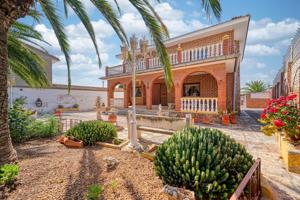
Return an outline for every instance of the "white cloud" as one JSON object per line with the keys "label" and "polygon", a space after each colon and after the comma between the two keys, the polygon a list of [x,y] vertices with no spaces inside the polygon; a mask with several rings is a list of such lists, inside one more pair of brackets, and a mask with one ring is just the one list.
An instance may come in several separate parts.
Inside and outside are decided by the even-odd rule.
{"label": "white cloud", "polygon": [[256,59],[252,58],[246,58],[242,61],[241,65],[243,69],[263,69],[267,67],[267,65],[265,63],[261,62]]}
{"label": "white cloud", "polygon": [[300,25],[300,21],[299,20],[291,19],[288,18],[278,22],[274,22],[270,19],[269,18],[265,18],[257,21],[251,20],[250,25],[248,36],[248,42],[253,43],[257,42],[274,41],[274,40],[290,38],[293,36],[297,29]]}
{"label": "white cloud", "polygon": [[253,45],[247,45],[246,48],[246,55],[259,56],[263,56],[278,55],[280,54],[280,50],[275,48],[276,47],[272,47],[262,44],[255,44]]}

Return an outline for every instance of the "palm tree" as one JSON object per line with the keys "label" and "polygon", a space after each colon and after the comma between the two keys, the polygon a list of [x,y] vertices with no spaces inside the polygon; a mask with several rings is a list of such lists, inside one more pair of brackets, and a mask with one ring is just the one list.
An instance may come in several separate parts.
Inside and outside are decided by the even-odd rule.
{"label": "palm tree", "polygon": [[[69,89],[71,84],[70,67],[70,50],[69,45],[61,19],[57,12],[57,8],[54,4],[55,0],[2,0],[0,6],[0,165],[4,163],[11,162],[17,159],[16,153],[12,145],[8,127],[7,112],[8,103],[7,86],[7,81],[9,65],[8,54],[8,44],[9,30],[18,19],[27,15],[30,10],[40,6],[44,14],[47,18],[53,29],[66,60],[68,72],[68,81]],[[147,27],[156,47],[157,51],[165,72],[165,78],[168,86],[171,86],[172,80],[170,63],[166,49],[162,41],[169,36],[166,27],[158,15],[150,4],[148,0],[128,0],[136,9],[141,15]],[[65,0],[62,1],[64,8],[65,16],[68,17],[68,8],[70,7],[79,18],[85,27],[90,36],[95,48],[99,63],[101,67],[101,61],[93,27],[85,10],[80,0]],[[106,19],[115,31],[120,39],[124,44],[128,45],[128,41],[124,30],[119,21],[117,16],[110,3],[105,0],[90,0],[99,11]],[[219,17],[221,10],[219,0],[201,0],[203,6],[208,15],[212,10],[216,17]],[[119,11],[121,10],[116,0],[114,0]]]}
{"label": "palm tree", "polygon": [[260,80],[256,80],[258,81],[253,81],[246,83],[246,87],[244,87],[242,88],[242,92],[246,93],[250,93],[261,92],[266,91],[268,88],[267,84],[264,82]]}
{"label": "palm tree", "polygon": [[[12,72],[18,76],[28,84],[29,86],[37,88],[38,87],[45,87],[49,86],[49,82],[43,66],[45,64],[43,59],[37,54],[32,49],[28,44],[34,45],[43,48],[38,42],[49,44],[45,40],[44,42],[42,35],[32,27],[20,22],[15,22],[9,30],[8,35],[8,56],[9,72]],[[32,17],[35,21],[39,22],[41,15],[33,10],[31,10],[28,15]]]}

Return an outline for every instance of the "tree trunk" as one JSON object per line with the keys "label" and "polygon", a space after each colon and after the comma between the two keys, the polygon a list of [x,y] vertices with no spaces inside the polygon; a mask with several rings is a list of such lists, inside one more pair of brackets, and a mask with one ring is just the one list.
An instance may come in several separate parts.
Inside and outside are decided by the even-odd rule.
{"label": "tree trunk", "polygon": [[7,32],[8,32],[5,28],[1,27],[0,28],[0,165],[7,163],[15,162],[17,159],[17,155],[12,145],[8,124],[8,94],[7,90],[8,86],[7,78],[8,72],[8,63],[7,40]]}

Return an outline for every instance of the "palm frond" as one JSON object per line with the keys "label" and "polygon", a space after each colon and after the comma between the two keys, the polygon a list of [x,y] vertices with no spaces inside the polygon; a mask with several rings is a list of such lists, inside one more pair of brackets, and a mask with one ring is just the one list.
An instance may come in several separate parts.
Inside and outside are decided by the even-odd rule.
{"label": "palm frond", "polygon": [[69,45],[65,31],[63,26],[61,20],[56,11],[56,8],[52,2],[53,1],[43,0],[38,0],[38,1],[40,4],[42,9],[50,23],[53,29],[56,36],[61,49],[65,57],[67,66],[68,80],[68,92],[70,92],[71,82],[70,60],[70,50]]}
{"label": "palm frond", "polygon": [[111,5],[105,0],[91,0],[91,1],[95,6],[102,14],[110,24],[120,39],[122,43],[124,43],[128,45],[128,41],[124,30],[120,23],[118,18]]}
{"label": "palm frond", "polygon": [[22,79],[29,85],[33,87],[47,87],[49,84],[49,80],[48,82],[47,76],[43,67],[45,63],[44,62],[42,58],[38,55],[29,47],[23,43],[13,35],[9,33],[8,36],[8,48],[9,66],[12,71]]}
{"label": "palm frond", "polygon": [[41,21],[42,14],[35,9],[30,9],[28,13],[26,14],[35,20],[36,22],[40,23]]}
{"label": "palm frond", "polygon": [[163,31],[163,32],[167,38],[168,37],[170,36],[169,33],[169,32],[166,26],[159,15],[158,14],[154,9],[151,4],[150,4],[148,0],[143,0],[144,2],[154,15],[159,22]]}
{"label": "palm frond", "polygon": [[165,46],[163,42],[164,38],[164,34],[162,28],[155,17],[153,15],[149,9],[146,3],[142,0],[129,0],[131,3],[137,10],[141,15],[146,25],[149,30],[151,36],[156,48],[157,53],[163,66],[164,73],[165,75],[165,79],[166,85],[168,89],[172,88],[173,85],[172,76],[171,66],[168,54]]}
{"label": "palm frond", "polygon": [[101,64],[100,54],[99,52],[97,43],[94,30],[89,18],[87,14],[83,5],[80,0],[64,0],[64,5],[66,8],[66,4],[68,4],[73,10],[80,19],[87,31],[91,38],[95,48],[98,60],[99,66],[100,68]]}
{"label": "palm frond", "polygon": [[206,14],[209,19],[211,18],[211,13],[212,11],[214,15],[219,21],[221,17],[221,15],[222,9],[220,3],[220,1],[218,0],[201,0],[201,3],[204,10]]}

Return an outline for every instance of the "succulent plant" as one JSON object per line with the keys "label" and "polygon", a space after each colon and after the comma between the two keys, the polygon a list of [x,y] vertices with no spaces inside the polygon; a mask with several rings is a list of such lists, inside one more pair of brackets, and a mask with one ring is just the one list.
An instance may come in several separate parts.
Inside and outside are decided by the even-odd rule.
{"label": "succulent plant", "polygon": [[195,195],[195,199],[228,199],[235,190],[247,172],[254,162],[252,157],[241,144],[238,143],[233,139],[216,129],[207,129],[195,128],[186,128],[176,133],[161,145],[159,147],[156,152],[156,156],[154,162],[156,173],[162,179],[164,183],[172,186],[181,187],[194,191]]}
{"label": "succulent plant", "polygon": [[92,145],[96,143],[97,142],[105,142],[112,139],[117,137],[117,133],[116,128],[111,124],[106,122],[94,120],[92,121],[85,121],[81,122],[70,129],[64,134],[67,136],[71,136],[77,139],[77,140],[81,140],[83,141],[85,145]]}

